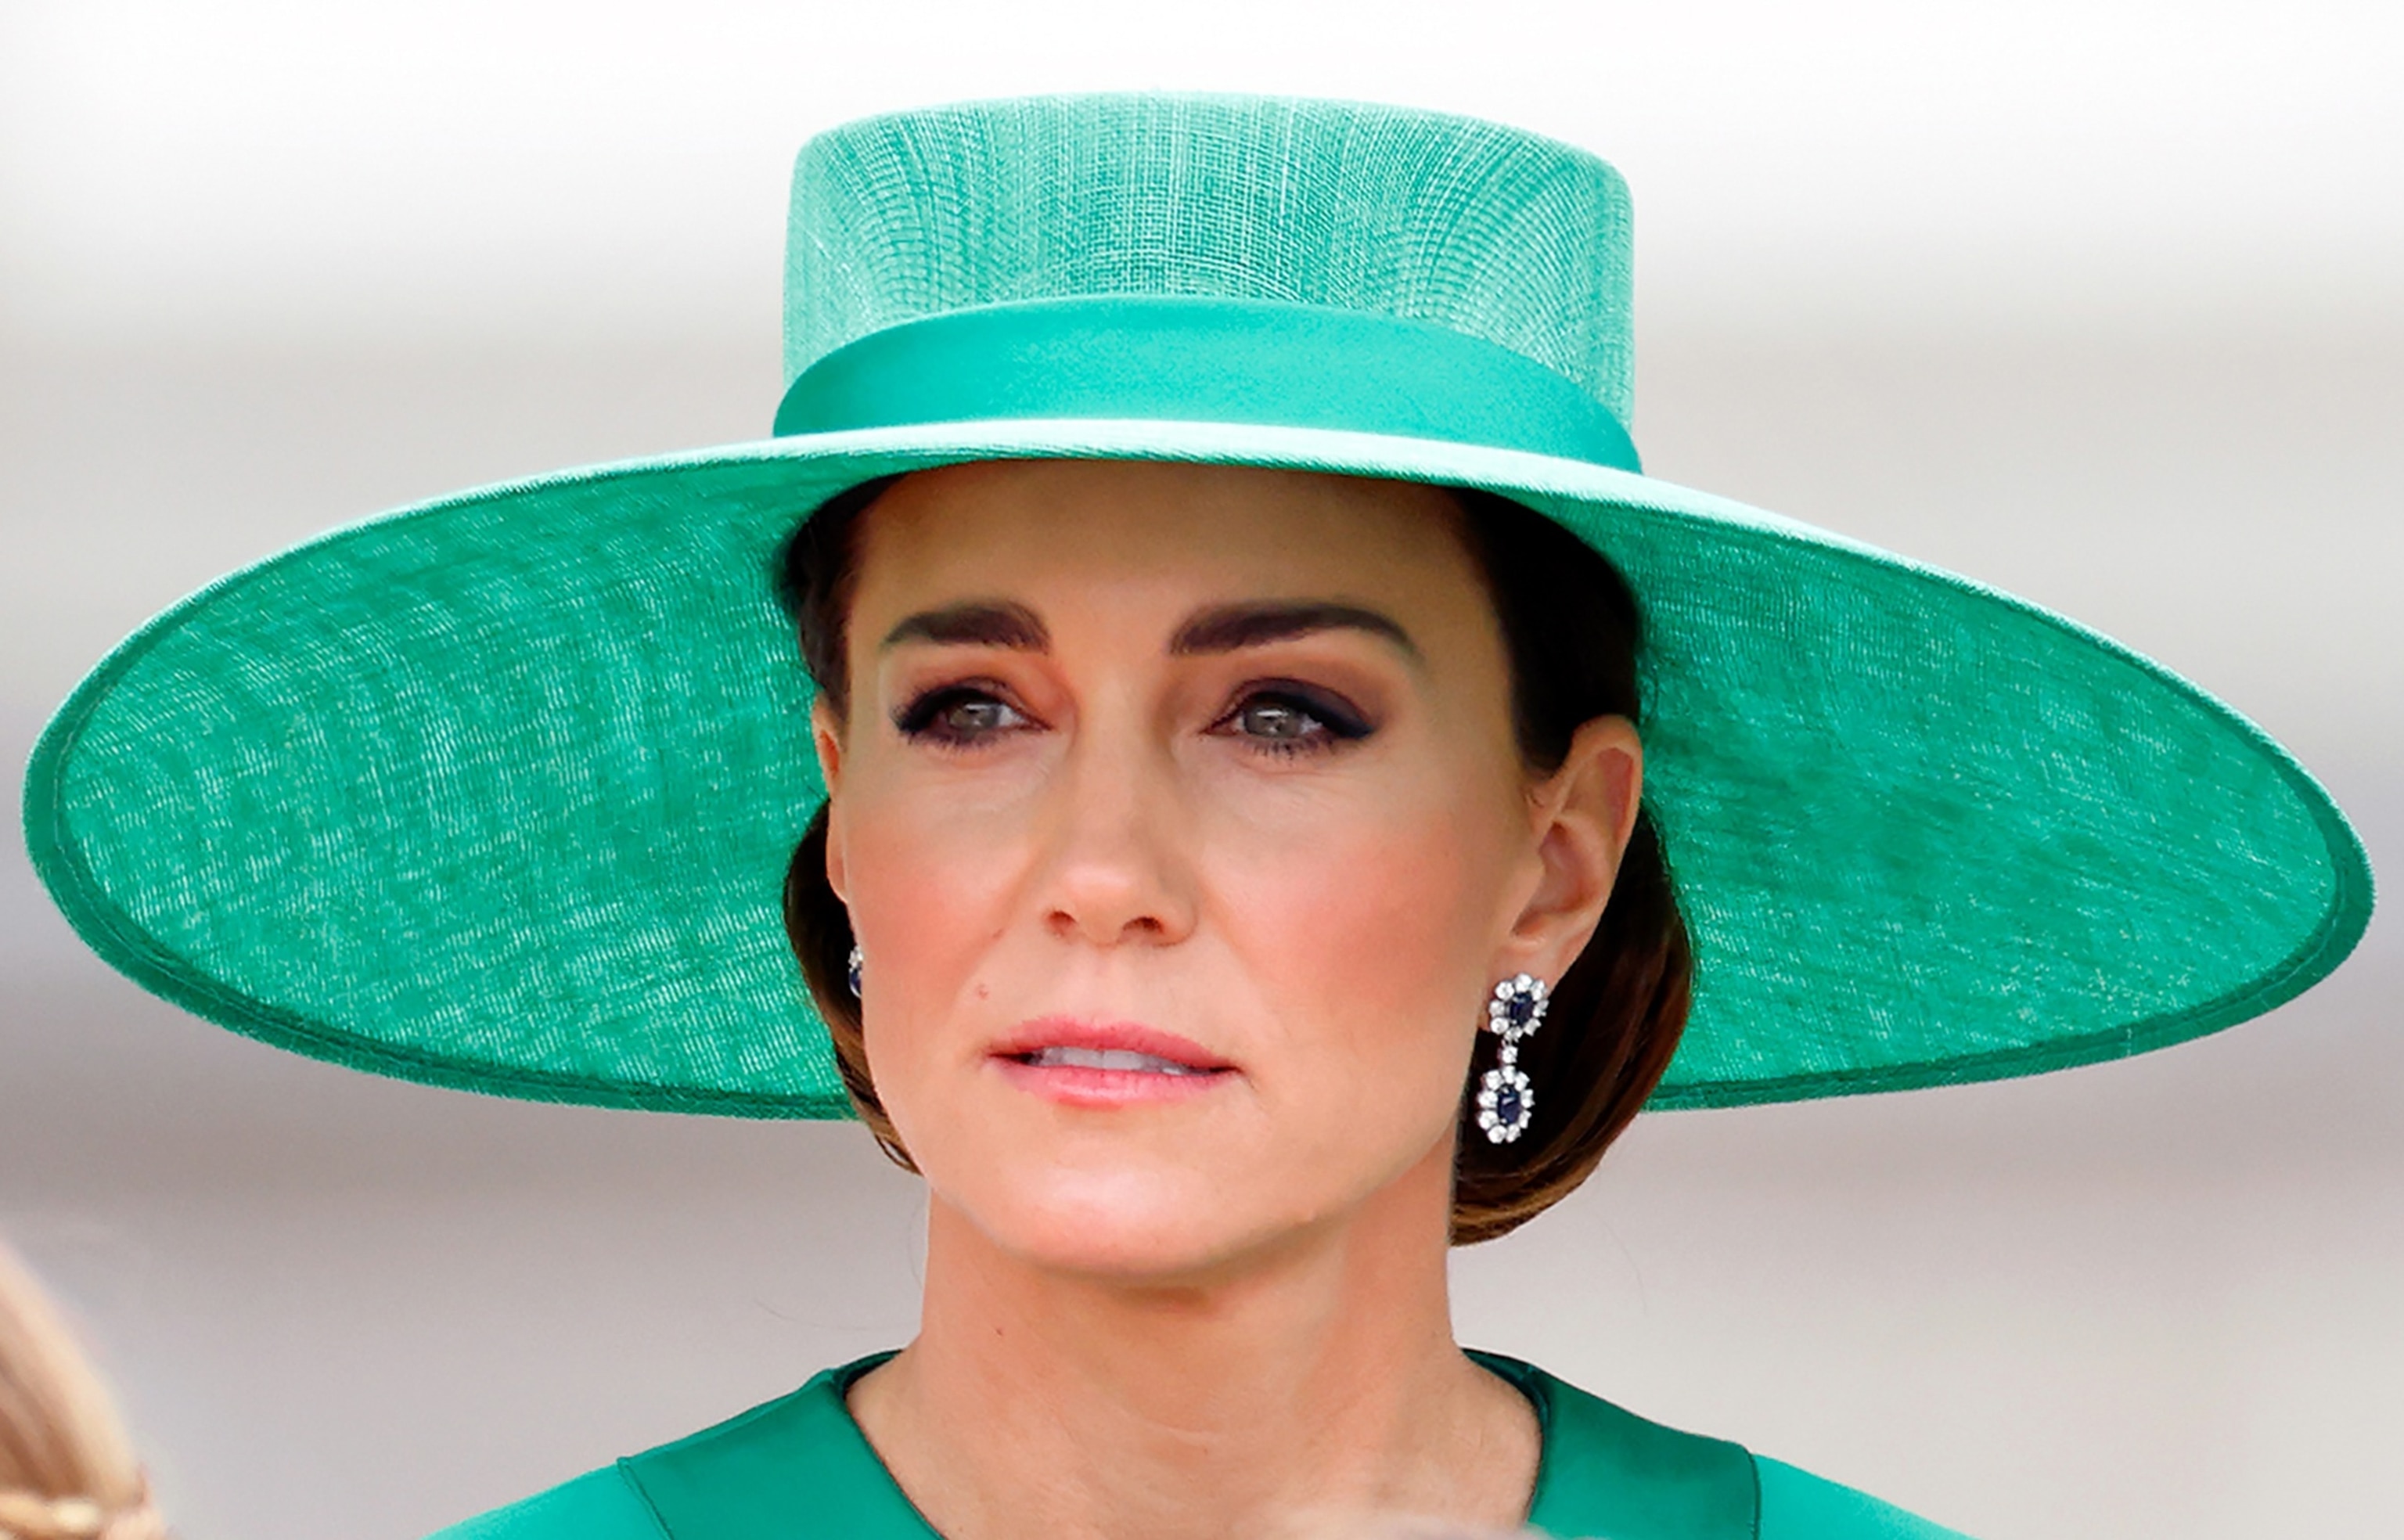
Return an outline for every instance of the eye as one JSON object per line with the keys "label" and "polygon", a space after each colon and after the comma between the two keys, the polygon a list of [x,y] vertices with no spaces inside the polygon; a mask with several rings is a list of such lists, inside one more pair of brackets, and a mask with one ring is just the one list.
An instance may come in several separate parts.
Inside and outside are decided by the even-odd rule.
{"label": "eye", "polygon": [[1271,741],[1293,742],[1304,740],[1325,729],[1306,708],[1296,704],[1271,697],[1257,697],[1241,707],[1236,716],[1237,730],[1245,735]]}
{"label": "eye", "polygon": [[1281,681],[1251,687],[1213,727],[1212,732],[1239,738],[1262,751],[1284,755],[1331,748],[1367,736],[1373,729],[1359,711],[1332,693],[1293,682]]}
{"label": "eye", "polygon": [[973,684],[957,684],[928,691],[907,703],[894,717],[895,726],[905,737],[956,747],[971,746],[1035,725],[1031,719],[991,689]]}

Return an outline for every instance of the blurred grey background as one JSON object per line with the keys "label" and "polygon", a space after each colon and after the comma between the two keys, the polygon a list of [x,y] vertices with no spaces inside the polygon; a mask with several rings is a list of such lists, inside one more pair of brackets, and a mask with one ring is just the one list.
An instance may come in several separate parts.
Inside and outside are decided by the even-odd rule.
{"label": "blurred grey background", "polygon": [[[1431,4],[578,4],[448,0],[375,8],[250,0],[0,0],[0,776],[9,797],[44,714],[119,635],[195,585],[329,525],[486,479],[761,434],[777,398],[776,307],[785,169],[805,133],[858,112],[965,95],[1128,85],[1291,91],[1406,101],[1514,119],[1600,149],[1629,175],[1639,204],[1640,438],[1652,469],[1971,573],[2070,611],[2220,693],[2292,746],[2354,814],[2380,868],[2404,864],[2404,13],[2388,5]],[[1642,1122],[1587,1190],[1522,1235],[1458,1257],[1460,1329],[1657,1418],[1739,1438],[1993,1540],[2394,1533],[2394,1452],[2404,1444],[2404,931],[2391,907],[2339,977],[2266,1020],[2155,1057],[2026,1083]],[[10,841],[0,851],[0,1224],[67,1297],[122,1389],[169,1506],[191,1540],[406,1537],[725,1415],[911,1330],[920,1197],[853,1126],[762,1126],[515,1105],[346,1075],[234,1039],[142,995],[79,950]]]}

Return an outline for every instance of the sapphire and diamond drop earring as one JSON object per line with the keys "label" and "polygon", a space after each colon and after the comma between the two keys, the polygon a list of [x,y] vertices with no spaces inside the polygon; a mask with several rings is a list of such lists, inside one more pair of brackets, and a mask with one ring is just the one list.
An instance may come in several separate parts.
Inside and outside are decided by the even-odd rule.
{"label": "sapphire and diamond drop earring", "polygon": [[847,961],[847,981],[850,991],[857,1000],[861,995],[863,957],[860,947],[855,944],[850,949]]}
{"label": "sapphire and diamond drop earring", "polygon": [[1546,984],[1524,973],[1497,984],[1484,1027],[1500,1037],[1497,1067],[1482,1076],[1477,1096],[1477,1123],[1492,1143],[1513,1142],[1526,1131],[1532,1119],[1532,1085],[1516,1062],[1519,1043],[1541,1026],[1548,1002]]}

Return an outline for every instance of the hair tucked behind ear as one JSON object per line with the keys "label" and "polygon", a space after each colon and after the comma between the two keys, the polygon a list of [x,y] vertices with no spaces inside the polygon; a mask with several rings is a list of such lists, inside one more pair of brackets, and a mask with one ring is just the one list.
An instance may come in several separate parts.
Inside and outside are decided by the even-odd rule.
{"label": "hair tucked behind ear", "polygon": [[[841,1078],[856,1111],[888,1157],[906,1169],[916,1169],[878,1098],[870,1076],[859,1005],[848,986],[849,956],[854,941],[847,910],[830,886],[826,862],[829,808],[821,804],[789,863],[783,896],[785,929],[818,1012],[829,1029]],[[897,479],[886,476],[832,497],[797,529],[782,548],[774,580],[779,599],[795,623],[804,665],[828,707],[840,717],[847,708],[847,623],[856,574],[855,554],[858,516]]]}
{"label": "hair tucked behind ear", "polygon": [[818,1012],[829,1029],[839,1072],[856,1112],[889,1158],[906,1169],[916,1169],[876,1094],[869,1071],[859,1003],[848,988],[848,956],[854,942],[847,911],[828,883],[826,862],[829,808],[821,805],[798,846],[787,872],[783,901],[786,930]]}
{"label": "hair tucked behind ear", "polygon": [[[1666,855],[1651,815],[1641,811],[1599,928],[1569,972],[1554,985],[1544,1028],[1521,1043],[1518,1062],[1536,1086],[1533,1122],[1518,1141],[1496,1145],[1475,1126],[1470,1090],[1494,1052],[1485,1033],[1462,1095],[1451,1230],[1457,1245],[1505,1235],[1579,1186],[1645,1103],[1674,1055],[1689,1009],[1694,961]],[[1608,561],[1568,530],[1526,507],[1484,492],[1460,491],[1461,540],[1482,574],[1507,645],[1517,749],[1529,771],[1543,777],[1562,766],[1577,729],[1599,717],[1642,718],[1636,661],[1642,645],[1642,616],[1627,583]],[[915,1170],[870,1078],[858,1003],[847,986],[851,924],[826,876],[827,810],[821,807],[797,847],[785,882],[784,915],[790,939],[832,1038],[844,1084],[857,1110],[891,1159]],[[831,499],[787,541],[776,574],[778,593],[795,622],[805,664],[832,709],[847,707],[846,641],[858,517],[891,482],[888,477]]]}
{"label": "hair tucked behind ear", "polygon": [[[1507,1233],[1575,1190],[1642,1108],[1670,1062],[1689,1011],[1693,965],[1690,945],[1657,829],[1648,811],[1640,811],[1598,930],[1564,976],[1553,984],[1545,1025],[1521,1043],[1518,1061],[1536,1089],[1531,1125],[1512,1143],[1492,1143],[1463,1111],[1451,1229],[1456,1244],[1473,1243]],[[1511,662],[1515,727],[1523,761],[1540,776],[1558,770],[1580,726],[1600,717],[1642,718],[1638,665],[1642,617],[1617,568],[1565,527],[1515,502],[1480,491],[1461,492],[1465,542],[1482,568]],[[1471,1085],[1493,1052],[1493,1038],[1482,1033]]]}

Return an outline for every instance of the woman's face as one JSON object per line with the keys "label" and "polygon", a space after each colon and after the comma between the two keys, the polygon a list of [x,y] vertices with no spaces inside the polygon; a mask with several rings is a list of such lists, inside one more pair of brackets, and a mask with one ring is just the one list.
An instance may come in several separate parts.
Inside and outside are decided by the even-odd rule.
{"label": "woman's face", "polygon": [[1250,469],[1101,462],[1013,462],[925,471],[899,482],[863,517],[847,631],[851,701],[839,723],[821,702],[818,740],[832,797],[828,865],[864,952],[864,1041],[877,1094],[934,1194],[1003,1250],[1041,1265],[1132,1278],[1192,1274],[1346,1217],[1408,1173],[1447,1172],[1464,1078],[1492,983],[1522,970],[1556,979],[1591,931],[1634,810],[1638,750],[1625,722],[1596,724],[1559,776],[1531,781],[1514,746],[1505,648],[1448,495],[1421,486]]}

